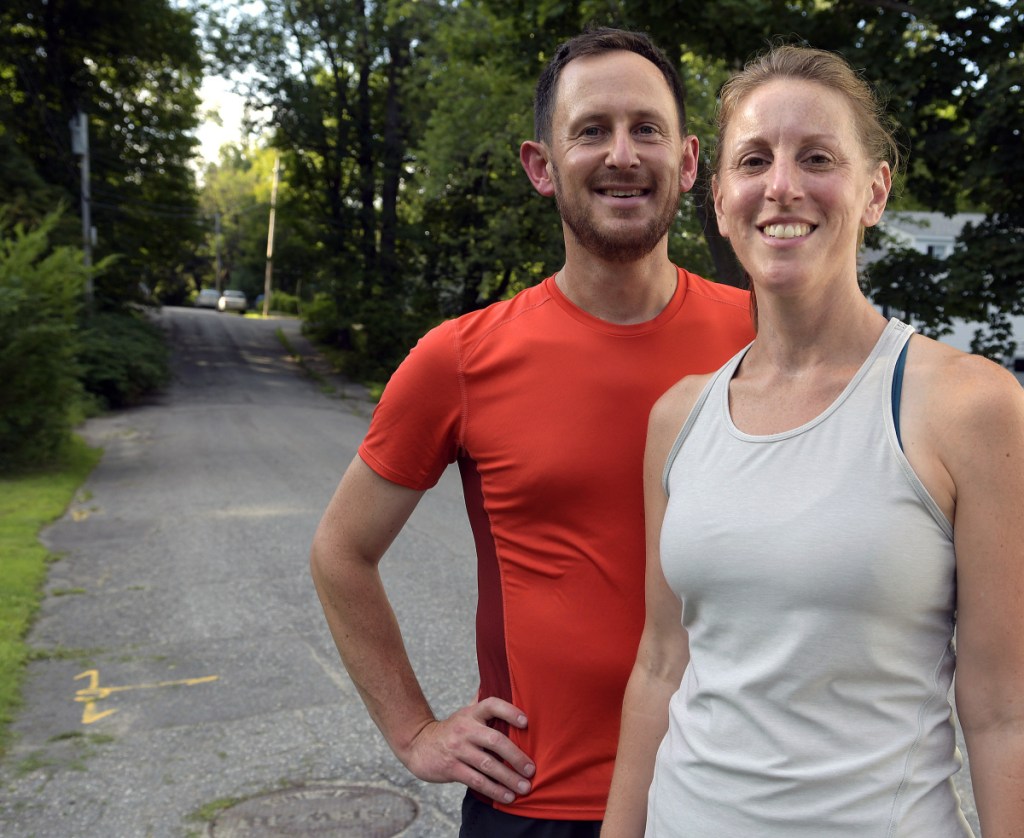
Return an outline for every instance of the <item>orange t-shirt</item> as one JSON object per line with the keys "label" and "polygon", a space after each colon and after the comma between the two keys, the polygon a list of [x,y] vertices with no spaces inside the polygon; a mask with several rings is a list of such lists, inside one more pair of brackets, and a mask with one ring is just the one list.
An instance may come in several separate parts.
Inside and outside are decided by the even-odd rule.
{"label": "orange t-shirt", "polygon": [[383,478],[419,491],[434,485],[448,464],[458,460],[478,556],[477,650],[481,681],[479,697],[498,696],[521,708],[529,718],[529,729],[506,732],[537,765],[532,791],[511,805],[493,804],[504,811],[533,818],[602,820],[616,751],[622,699],[644,622],[644,541],[642,465],[648,415],[656,399],[683,375],[714,371],[754,337],[746,291],[713,283],[680,269],[677,291],[659,316],[643,324],[618,325],[597,319],[577,308],[559,291],[552,277],[508,300],[444,323],[422,338],[390,380],[359,451],[363,460]]}

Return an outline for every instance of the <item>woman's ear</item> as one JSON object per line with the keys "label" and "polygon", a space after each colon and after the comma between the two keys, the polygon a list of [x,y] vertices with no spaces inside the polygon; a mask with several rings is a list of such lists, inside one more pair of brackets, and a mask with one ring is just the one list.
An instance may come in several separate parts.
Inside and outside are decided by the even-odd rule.
{"label": "woman's ear", "polygon": [[520,149],[520,160],[523,168],[535,189],[542,195],[546,197],[553,197],[555,190],[548,166],[548,150],[543,143],[532,141],[524,141]]}
{"label": "woman's ear", "polygon": [[868,203],[862,216],[862,225],[870,228],[878,223],[886,206],[891,187],[891,171],[888,163],[882,161],[877,169],[869,187]]}
{"label": "woman's ear", "polygon": [[714,174],[711,179],[712,196],[715,210],[718,228],[720,235],[727,238],[729,234],[728,227],[725,214],[723,210],[722,195],[718,175]]}

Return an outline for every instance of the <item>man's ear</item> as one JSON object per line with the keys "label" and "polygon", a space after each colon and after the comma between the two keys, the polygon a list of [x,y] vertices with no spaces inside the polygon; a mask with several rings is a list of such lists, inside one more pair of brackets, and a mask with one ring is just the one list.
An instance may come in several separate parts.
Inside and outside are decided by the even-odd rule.
{"label": "man's ear", "polygon": [[699,142],[696,136],[688,135],[683,139],[683,153],[680,165],[680,192],[685,193],[692,189],[697,177],[699,158]]}
{"label": "man's ear", "polygon": [[520,160],[523,168],[536,191],[546,197],[553,197],[555,190],[548,166],[548,152],[545,144],[532,141],[524,141],[520,149]]}

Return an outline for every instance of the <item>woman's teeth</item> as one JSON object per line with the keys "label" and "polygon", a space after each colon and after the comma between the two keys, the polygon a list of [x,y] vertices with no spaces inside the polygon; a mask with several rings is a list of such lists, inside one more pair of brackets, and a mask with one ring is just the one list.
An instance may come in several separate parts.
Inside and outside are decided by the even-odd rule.
{"label": "woman's teeth", "polygon": [[794,238],[808,235],[812,229],[811,225],[805,224],[774,224],[765,226],[763,230],[767,236],[775,238]]}

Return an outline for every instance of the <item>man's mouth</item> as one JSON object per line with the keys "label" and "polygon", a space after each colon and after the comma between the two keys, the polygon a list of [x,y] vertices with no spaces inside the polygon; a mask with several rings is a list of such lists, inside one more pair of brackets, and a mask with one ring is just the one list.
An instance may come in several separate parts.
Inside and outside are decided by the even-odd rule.
{"label": "man's mouth", "polygon": [[771,224],[761,228],[765,235],[773,238],[786,239],[800,237],[809,235],[814,228],[812,225],[801,223],[795,224]]}
{"label": "man's mouth", "polygon": [[604,195],[616,198],[626,198],[639,197],[647,193],[645,189],[600,189],[599,192]]}

